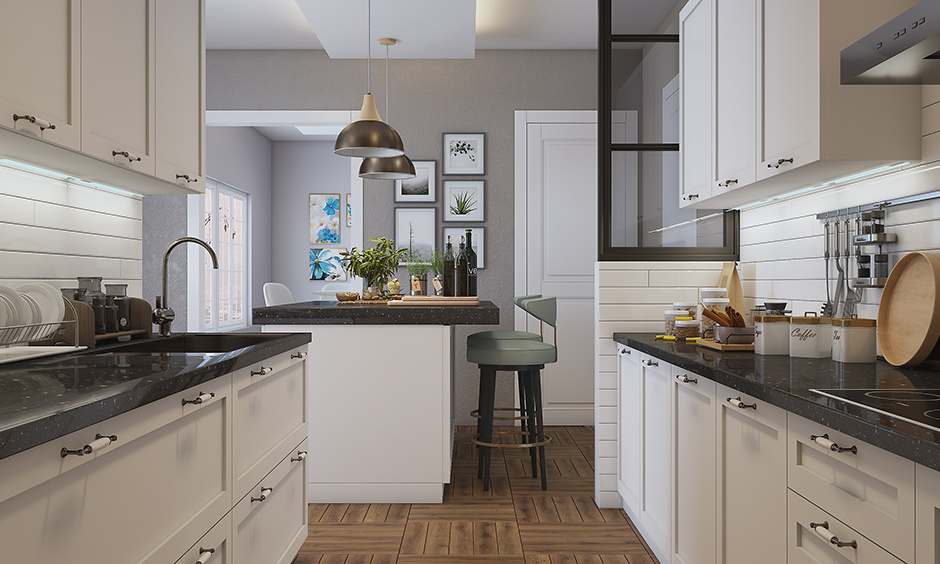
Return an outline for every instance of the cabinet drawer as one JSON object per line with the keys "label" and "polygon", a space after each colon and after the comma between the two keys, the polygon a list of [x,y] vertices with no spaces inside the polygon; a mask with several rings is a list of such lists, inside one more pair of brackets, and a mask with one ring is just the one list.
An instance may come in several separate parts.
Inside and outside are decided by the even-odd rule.
{"label": "cabinet drawer", "polygon": [[282,354],[237,372],[233,375],[234,437],[233,453],[234,487],[235,497],[239,499],[276,465],[294,445],[298,444],[307,434],[306,400],[307,396],[306,367],[306,345],[298,350]]}
{"label": "cabinet drawer", "polygon": [[232,532],[232,520],[231,513],[228,513],[188,551],[178,560],[175,564],[232,564],[233,560],[231,536]]}
{"label": "cabinet drawer", "polygon": [[[788,483],[790,488],[906,561],[913,562],[914,532],[914,479],[915,463],[800,417],[790,415],[788,429]],[[818,444],[810,437],[829,436],[818,440],[824,444]],[[827,440],[837,445],[830,448],[825,447]],[[846,449],[841,452],[832,448]]]}
{"label": "cabinet drawer", "polygon": [[[225,376],[145,406],[6,459],[0,467],[5,495],[19,474],[37,474],[40,483],[11,496],[0,504],[0,546],[4,546],[4,562],[73,562],[80,553],[82,562],[173,562],[232,507],[230,440],[231,435],[230,378]],[[87,455],[60,457],[61,448],[78,449],[94,442],[97,434],[117,436],[117,441]],[[203,403],[183,406],[182,399],[194,399],[203,392]]]}
{"label": "cabinet drawer", "polygon": [[306,438],[267,475],[242,498],[232,511],[233,521],[233,540],[236,564],[287,564],[292,560],[307,537],[308,527],[306,493],[307,457],[297,456],[297,452],[307,452]]}
{"label": "cabinet drawer", "polygon": [[[903,564],[900,560],[855,530],[792,491],[788,491],[788,564],[852,563],[857,564]],[[848,543],[848,546],[839,547],[835,542]],[[850,545],[854,541],[855,547]]]}

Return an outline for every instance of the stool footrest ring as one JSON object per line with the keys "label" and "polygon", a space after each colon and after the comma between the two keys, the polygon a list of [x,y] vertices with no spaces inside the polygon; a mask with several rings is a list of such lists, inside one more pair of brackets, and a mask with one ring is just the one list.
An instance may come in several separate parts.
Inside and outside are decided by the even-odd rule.
{"label": "stool footrest ring", "polygon": [[[532,418],[526,414],[525,416],[493,417],[494,420],[528,420]],[[520,408],[496,407],[493,411],[505,411],[520,412],[523,410]],[[479,414],[479,410],[472,410],[470,413],[471,417],[478,419],[480,419],[483,417]]]}
{"label": "stool footrest ring", "polygon": [[[544,446],[552,442],[552,437],[547,435],[544,436],[544,440],[530,443],[492,443],[484,442],[479,440],[480,434],[476,434],[471,437],[471,443],[481,446],[495,448],[530,448]],[[520,431],[504,431],[499,434],[516,434],[528,436],[528,433]]]}

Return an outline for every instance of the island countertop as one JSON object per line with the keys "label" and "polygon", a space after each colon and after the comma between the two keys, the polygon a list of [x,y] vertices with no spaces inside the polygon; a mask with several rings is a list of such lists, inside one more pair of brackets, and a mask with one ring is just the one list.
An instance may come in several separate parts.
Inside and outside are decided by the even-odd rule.
{"label": "island countertop", "polygon": [[253,324],[258,325],[495,325],[499,323],[499,308],[490,301],[480,301],[479,306],[437,306],[419,305],[411,306],[376,304],[347,304],[329,301],[312,301],[274,306],[253,308]]}

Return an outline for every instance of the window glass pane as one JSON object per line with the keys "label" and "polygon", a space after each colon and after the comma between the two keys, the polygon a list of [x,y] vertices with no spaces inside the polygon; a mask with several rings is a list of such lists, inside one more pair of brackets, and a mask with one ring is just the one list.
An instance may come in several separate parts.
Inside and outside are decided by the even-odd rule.
{"label": "window glass pane", "polygon": [[664,98],[672,90],[678,88],[679,43],[653,43],[613,43],[611,53],[611,118],[613,123],[621,124],[612,131],[612,143],[649,143],[678,142],[678,139],[669,140],[664,137]]}

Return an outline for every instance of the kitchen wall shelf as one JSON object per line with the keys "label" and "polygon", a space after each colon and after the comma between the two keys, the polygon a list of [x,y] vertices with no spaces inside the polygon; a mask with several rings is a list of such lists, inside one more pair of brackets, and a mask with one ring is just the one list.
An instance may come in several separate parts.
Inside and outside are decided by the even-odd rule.
{"label": "kitchen wall shelf", "polygon": [[857,246],[874,245],[878,245],[892,243],[897,243],[897,233],[873,233],[871,234],[862,234],[853,236],[853,244]]}
{"label": "kitchen wall shelf", "polygon": [[888,278],[854,278],[853,281],[853,287],[858,288],[884,288]]}
{"label": "kitchen wall shelf", "polygon": [[152,334],[151,306],[147,301],[139,298],[131,298],[130,325],[130,330],[112,333],[95,334],[95,320],[93,308],[84,302],[75,300],[68,300],[70,307],[66,312],[65,329],[64,335],[31,343],[35,345],[52,345],[63,341],[72,343],[76,346],[93,348],[97,345],[107,344],[121,340],[150,338]]}

